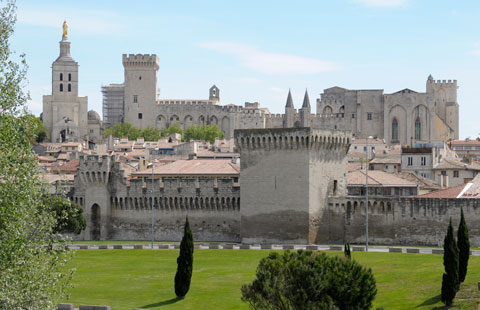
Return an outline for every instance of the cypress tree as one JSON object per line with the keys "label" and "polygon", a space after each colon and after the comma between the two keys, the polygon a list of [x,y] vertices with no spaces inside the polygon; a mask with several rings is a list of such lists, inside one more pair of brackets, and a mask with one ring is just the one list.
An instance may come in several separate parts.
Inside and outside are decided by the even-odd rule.
{"label": "cypress tree", "polygon": [[461,209],[461,218],[459,228],[457,234],[458,245],[459,251],[459,281],[460,283],[464,282],[467,273],[468,263],[470,251],[469,232],[465,220],[464,216],[463,209]]}
{"label": "cypress tree", "polygon": [[184,228],[184,235],[181,242],[180,247],[180,253],[177,259],[177,271],[175,277],[175,293],[177,297],[183,299],[187,293],[189,289],[191,281],[193,266],[193,254],[194,248],[193,239],[193,235],[189,225],[188,218],[187,216],[186,221]]}
{"label": "cypress tree", "polygon": [[455,240],[453,226],[450,218],[450,221],[448,229],[447,234],[444,240],[444,255],[443,257],[445,269],[445,273],[443,274],[441,294],[441,299],[447,306],[451,305],[459,288],[459,279],[458,275],[459,265],[459,257],[457,244]]}
{"label": "cypress tree", "polygon": [[350,260],[351,260],[351,252],[349,243],[346,243],[344,247],[344,255],[345,259]]}

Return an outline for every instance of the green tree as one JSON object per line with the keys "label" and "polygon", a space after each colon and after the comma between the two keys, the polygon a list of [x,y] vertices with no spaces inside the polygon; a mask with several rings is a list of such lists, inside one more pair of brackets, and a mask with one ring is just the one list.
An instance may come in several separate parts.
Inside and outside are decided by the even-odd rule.
{"label": "green tree", "polygon": [[191,139],[196,140],[203,140],[211,142],[209,143],[214,143],[216,138],[223,139],[224,137],[224,132],[220,130],[217,124],[212,126],[208,125],[201,125],[197,126],[193,125],[189,126],[185,132],[185,136],[184,141],[190,141]]}
{"label": "green tree", "polygon": [[459,252],[459,281],[460,283],[464,282],[465,278],[467,274],[468,264],[470,253],[469,231],[465,221],[463,210],[461,208],[461,218],[457,235],[458,244]]}
{"label": "green tree", "polygon": [[167,128],[162,129],[161,134],[162,137],[177,133],[182,135],[184,134],[184,130],[181,127],[180,123],[178,121],[174,123],[174,124]]}
{"label": "green tree", "polygon": [[54,309],[59,300],[65,296],[65,291],[71,276],[71,269],[67,266],[70,256],[68,250],[54,233],[56,221],[54,216],[43,204],[42,197],[45,192],[40,179],[37,175],[38,163],[32,149],[30,138],[35,126],[27,116],[26,103],[28,96],[22,90],[25,86],[26,65],[24,56],[20,56],[20,64],[12,60],[13,54],[9,47],[9,40],[12,35],[16,18],[16,7],[14,1],[0,1],[0,174],[0,299],[0,309],[5,310],[36,309]]}
{"label": "green tree", "polygon": [[444,250],[443,263],[445,268],[445,272],[442,278],[441,299],[447,306],[451,305],[459,288],[459,252],[456,241],[454,235],[454,230],[450,218],[447,234],[444,240]]}
{"label": "green tree", "polygon": [[153,126],[148,126],[142,131],[142,135],[143,135],[145,141],[157,141],[161,138],[160,133],[160,131]]}
{"label": "green tree", "polygon": [[78,234],[85,229],[86,225],[86,221],[81,206],[71,201],[64,196],[56,195],[45,195],[43,198],[45,206],[49,208],[56,220],[56,224],[54,228],[54,233],[71,233]]}
{"label": "green tree", "polygon": [[135,140],[142,135],[142,131],[141,130],[130,123],[126,122],[122,123],[118,123],[104,131],[104,136],[106,137],[110,135],[111,134],[112,136],[117,138],[128,137],[129,140]]}
{"label": "green tree", "polygon": [[184,235],[181,242],[180,247],[180,253],[177,259],[177,271],[175,277],[175,293],[177,297],[183,299],[189,290],[190,286],[193,268],[193,254],[194,248],[193,239],[193,235],[189,225],[188,217],[187,217],[184,228]]}
{"label": "green tree", "polygon": [[315,253],[311,251],[300,251],[294,252],[286,251],[281,255],[275,252],[270,253],[268,257],[262,259],[257,267],[256,278],[251,284],[242,286],[242,300],[249,303],[252,309],[338,309],[342,310],[359,309],[370,309],[377,291],[375,281],[371,270],[363,267],[355,261],[342,259],[336,256],[331,258],[324,253]]}

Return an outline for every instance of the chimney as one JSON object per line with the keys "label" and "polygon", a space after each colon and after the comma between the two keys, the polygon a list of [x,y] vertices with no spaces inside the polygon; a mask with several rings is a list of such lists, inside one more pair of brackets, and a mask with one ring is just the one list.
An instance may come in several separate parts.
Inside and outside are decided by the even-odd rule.
{"label": "chimney", "polygon": [[121,143],[128,143],[128,137],[121,137],[120,142]]}
{"label": "chimney", "polygon": [[137,144],[144,144],[144,137],[138,137],[136,141]]}

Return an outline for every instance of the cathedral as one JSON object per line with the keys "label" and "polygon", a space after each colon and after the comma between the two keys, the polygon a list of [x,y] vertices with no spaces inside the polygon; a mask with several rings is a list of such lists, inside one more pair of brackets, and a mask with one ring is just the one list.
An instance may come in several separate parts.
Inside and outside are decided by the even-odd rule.
{"label": "cathedral", "polygon": [[65,21],[63,35],[60,44],[60,56],[52,63],[52,94],[43,96],[43,106],[42,121],[47,129],[52,142],[89,140],[101,141],[104,126],[124,122],[128,122],[139,128],[153,126],[160,130],[168,127],[177,122],[185,129],[192,125],[218,125],[227,138],[232,137],[236,129],[309,127],[321,129],[337,129],[351,131],[354,137],[363,138],[371,136],[383,139],[389,144],[413,145],[417,141],[446,140],[459,138],[459,106],[457,102],[457,80],[436,80],[430,75],[426,82],[426,92],[417,92],[407,88],[391,94],[385,94],[382,89],[364,90],[351,90],[339,87],[326,88],[316,101],[316,113],[312,114],[309,96],[306,90],[300,109],[296,109],[290,91],[287,96],[284,114],[272,114],[258,103],[245,102],[244,106],[230,104],[221,106],[220,90],[215,84],[209,89],[208,98],[200,99],[167,99],[159,98],[157,81],[157,75],[159,68],[159,58],[154,54],[123,54],[122,59],[124,70],[124,82],[120,84],[112,84],[102,87],[103,99],[103,122],[95,111],[88,111],[88,98],[78,96],[78,63],[71,57],[67,31],[68,26]]}

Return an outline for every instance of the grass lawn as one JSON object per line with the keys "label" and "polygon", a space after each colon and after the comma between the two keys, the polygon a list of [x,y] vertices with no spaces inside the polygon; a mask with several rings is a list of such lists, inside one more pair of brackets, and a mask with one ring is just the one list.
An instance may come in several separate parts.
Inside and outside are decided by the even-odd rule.
{"label": "grass lawn", "polygon": [[[77,270],[74,279],[74,287],[71,291],[70,302],[76,305],[85,304],[110,305],[113,310],[131,310],[136,308],[151,309],[248,309],[247,305],[240,300],[240,289],[241,285],[252,281],[259,260],[269,253],[264,250],[195,250],[194,269],[191,288],[185,299],[177,301],[174,294],[173,281],[176,269],[177,250],[83,250],[77,252],[72,263]],[[372,269],[376,278],[378,292],[373,307],[382,307],[386,310],[395,309],[443,309],[440,300],[441,279],[443,270],[442,255],[403,254],[397,253],[371,253],[353,252],[353,258]],[[480,298],[477,288],[477,282],[480,278],[480,257],[471,257],[466,282],[457,296],[455,309],[477,309],[477,302]],[[340,252],[329,252],[328,255],[344,255]]]}

